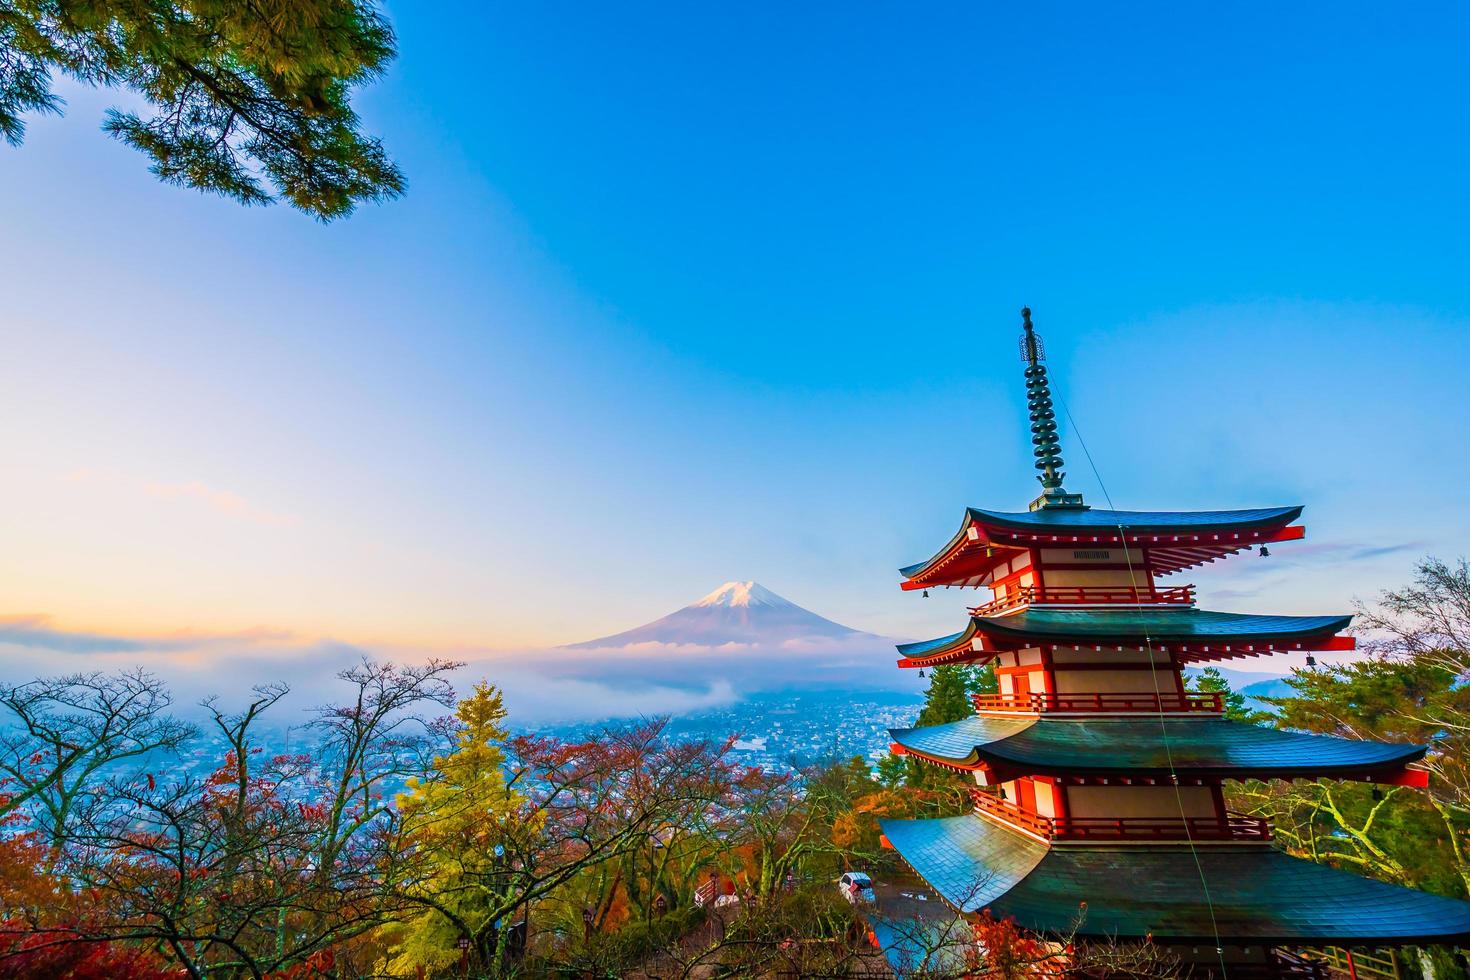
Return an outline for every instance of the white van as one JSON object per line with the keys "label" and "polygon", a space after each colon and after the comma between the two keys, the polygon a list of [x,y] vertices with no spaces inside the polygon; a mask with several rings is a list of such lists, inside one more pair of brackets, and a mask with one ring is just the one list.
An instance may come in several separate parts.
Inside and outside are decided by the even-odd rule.
{"label": "white van", "polygon": [[872,880],[867,873],[852,871],[843,874],[837,881],[838,886],[843,896],[850,902],[854,904],[870,904],[875,901],[875,897]]}

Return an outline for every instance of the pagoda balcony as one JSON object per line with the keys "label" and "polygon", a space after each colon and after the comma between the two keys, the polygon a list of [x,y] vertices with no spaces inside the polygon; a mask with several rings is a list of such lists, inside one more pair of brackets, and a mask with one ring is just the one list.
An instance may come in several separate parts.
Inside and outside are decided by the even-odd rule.
{"label": "pagoda balcony", "polygon": [[969,609],[973,616],[991,617],[1022,608],[1040,605],[1089,606],[1124,606],[1177,605],[1192,606],[1195,601],[1195,588],[1191,585],[1170,587],[1091,586],[1049,587],[1023,586],[996,597],[989,602]]}
{"label": "pagoda balcony", "polygon": [[1053,842],[1087,842],[1138,843],[1183,841],[1265,843],[1272,839],[1270,826],[1267,820],[1230,812],[1222,819],[1215,817],[1164,818],[1146,817],[1111,818],[1105,817],[1048,817],[1032,812],[977,788],[970,791],[976,810],[1032,835]]}
{"label": "pagoda balcony", "polygon": [[977,712],[999,712],[1033,714],[1149,713],[1222,714],[1224,709],[1224,699],[1220,693],[1208,692],[1164,693],[1159,692],[1058,694],[1037,692],[1026,694],[978,694],[971,697]]}
{"label": "pagoda balcony", "polygon": [[[1297,956],[1280,949],[1268,949],[1266,962],[1240,963],[1197,962],[1185,965],[1182,975],[1190,980],[1260,980],[1328,980],[1334,974],[1324,962]],[[1345,966],[1338,975],[1349,973]]]}

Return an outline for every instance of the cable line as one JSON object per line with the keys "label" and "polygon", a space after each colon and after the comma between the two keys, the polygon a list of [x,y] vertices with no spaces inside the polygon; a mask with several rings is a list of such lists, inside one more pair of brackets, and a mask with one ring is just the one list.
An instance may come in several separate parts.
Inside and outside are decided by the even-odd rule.
{"label": "cable line", "polygon": [[[1206,874],[1190,827],[1189,818],[1185,810],[1178,772],[1174,761],[1158,677],[1156,656],[1151,637],[1145,633],[1144,639],[1156,701],[1158,717],[1166,760],[1188,846],[1196,868],[1209,915],[1222,977],[1228,975],[1219,928]],[[1065,398],[1058,391],[1056,396],[1071,429],[1076,436],[1111,512],[1117,513],[1116,507]],[[1125,525],[1120,520],[1117,524],[1136,605],[1142,605]]]}

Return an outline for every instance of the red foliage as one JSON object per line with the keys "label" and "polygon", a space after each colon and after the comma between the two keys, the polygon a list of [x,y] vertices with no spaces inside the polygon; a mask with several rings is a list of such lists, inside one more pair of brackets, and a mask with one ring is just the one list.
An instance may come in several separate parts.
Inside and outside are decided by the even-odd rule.
{"label": "red foliage", "polygon": [[329,948],[311,955],[304,963],[299,963],[288,969],[267,974],[267,980],[314,980],[331,976],[336,960],[333,950]]}
{"label": "red foliage", "polygon": [[1066,955],[1054,945],[1034,937],[1020,929],[1013,918],[997,919],[986,908],[973,923],[974,935],[983,960],[977,975],[1004,978],[1041,978],[1060,977],[1067,973],[1068,964]]}
{"label": "red foliage", "polygon": [[184,971],[172,968],[147,948],[114,942],[74,940],[72,930],[27,931],[23,923],[7,920],[0,923],[0,974],[9,980],[174,980],[185,975]]}

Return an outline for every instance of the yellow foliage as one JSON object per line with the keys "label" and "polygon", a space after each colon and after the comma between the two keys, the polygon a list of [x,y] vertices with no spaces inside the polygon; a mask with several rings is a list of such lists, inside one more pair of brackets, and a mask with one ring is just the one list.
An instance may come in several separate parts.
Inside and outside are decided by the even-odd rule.
{"label": "yellow foliage", "polygon": [[483,680],[456,710],[461,727],[455,752],[435,759],[435,773],[427,780],[411,780],[397,801],[404,828],[424,864],[409,892],[452,913],[465,929],[437,909],[429,908],[418,917],[389,926],[383,937],[390,953],[377,969],[394,976],[414,976],[420,965],[431,972],[459,961],[457,943],[466,929],[477,936],[489,923],[497,860],[505,852],[500,846],[513,827],[522,798],[506,785],[502,744],[508,735],[502,724],[506,715],[500,690]]}

